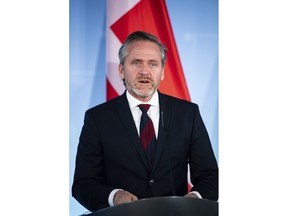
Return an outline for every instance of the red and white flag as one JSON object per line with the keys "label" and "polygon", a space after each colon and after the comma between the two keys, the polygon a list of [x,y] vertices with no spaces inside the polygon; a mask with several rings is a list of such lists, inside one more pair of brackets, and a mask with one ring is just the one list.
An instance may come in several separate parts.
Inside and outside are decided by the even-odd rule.
{"label": "red and white flag", "polygon": [[118,54],[119,49],[128,35],[133,32],[139,30],[148,32],[156,36],[165,44],[168,49],[167,54],[167,60],[164,79],[159,86],[159,90],[164,93],[190,101],[189,93],[182,68],[175,41],[166,5],[165,0],[107,0],[107,26],[106,30],[107,40],[106,52],[107,72],[106,86],[107,90],[107,100],[111,99],[123,93],[125,89],[123,83],[118,74],[118,67],[119,63]]}

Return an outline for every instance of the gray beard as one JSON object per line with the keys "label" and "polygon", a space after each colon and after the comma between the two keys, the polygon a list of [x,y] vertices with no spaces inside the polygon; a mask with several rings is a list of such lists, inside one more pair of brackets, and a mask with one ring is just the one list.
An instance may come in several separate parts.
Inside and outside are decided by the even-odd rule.
{"label": "gray beard", "polygon": [[136,89],[132,87],[131,89],[131,93],[132,92],[141,98],[147,98],[153,95],[156,89],[154,89],[154,88],[145,93],[142,93]]}

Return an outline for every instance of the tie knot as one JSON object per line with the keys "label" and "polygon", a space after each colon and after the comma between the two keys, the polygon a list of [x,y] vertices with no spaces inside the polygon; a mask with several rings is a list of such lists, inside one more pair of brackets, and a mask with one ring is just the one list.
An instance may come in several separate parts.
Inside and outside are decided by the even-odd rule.
{"label": "tie knot", "polygon": [[151,105],[149,104],[140,104],[138,105],[141,111],[143,112],[147,112]]}

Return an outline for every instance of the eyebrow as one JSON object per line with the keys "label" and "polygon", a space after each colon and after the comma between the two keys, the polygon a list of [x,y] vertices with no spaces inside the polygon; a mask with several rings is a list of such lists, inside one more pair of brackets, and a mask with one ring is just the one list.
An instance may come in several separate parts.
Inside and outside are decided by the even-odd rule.
{"label": "eyebrow", "polygon": [[[145,61],[145,60],[136,58],[134,59],[129,60],[132,62],[135,61]],[[158,60],[154,59],[151,59],[147,60],[149,62],[160,62]]]}

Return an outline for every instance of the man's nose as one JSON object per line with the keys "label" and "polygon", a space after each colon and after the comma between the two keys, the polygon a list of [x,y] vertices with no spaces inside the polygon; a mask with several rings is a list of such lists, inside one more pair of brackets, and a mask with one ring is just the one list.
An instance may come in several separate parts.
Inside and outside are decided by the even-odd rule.
{"label": "man's nose", "polygon": [[140,69],[140,73],[143,74],[149,74],[150,73],[149,66],[148,64],[142,64]]}

